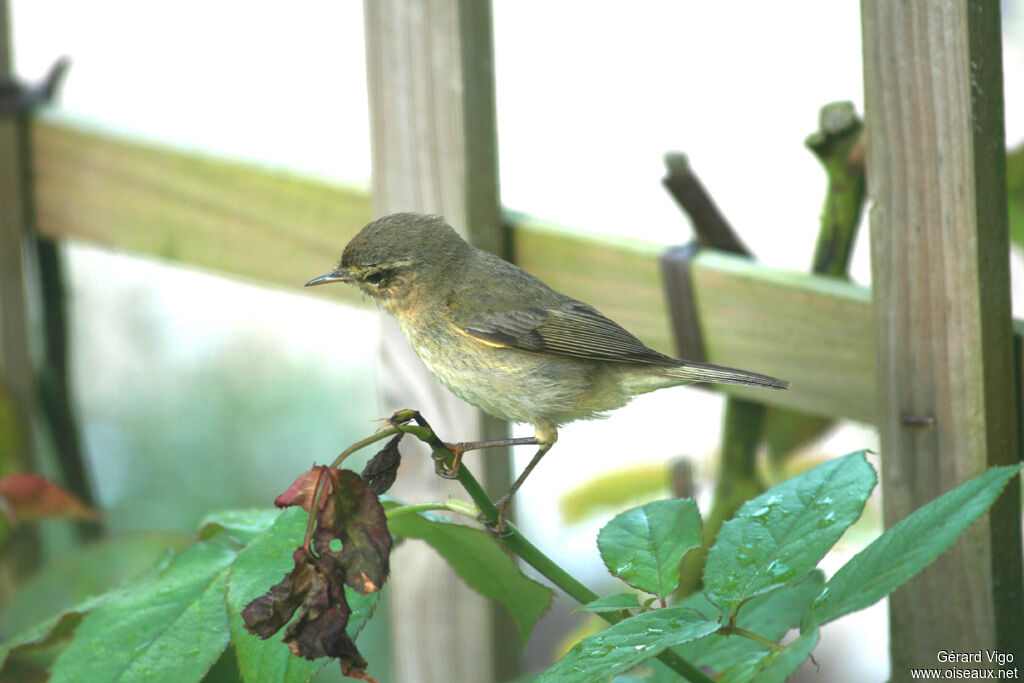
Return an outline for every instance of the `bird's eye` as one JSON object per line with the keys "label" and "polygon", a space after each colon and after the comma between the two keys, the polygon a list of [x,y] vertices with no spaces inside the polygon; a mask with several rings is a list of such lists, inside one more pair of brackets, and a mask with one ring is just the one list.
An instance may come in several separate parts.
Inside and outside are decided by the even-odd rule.
{"label": "bird's eye", "polygon": [[381,270],[370,273],[365,276],[364,281],[368,283],[373,285],[377,285],[381,284],[384,280],[386,275],[385,271]]}

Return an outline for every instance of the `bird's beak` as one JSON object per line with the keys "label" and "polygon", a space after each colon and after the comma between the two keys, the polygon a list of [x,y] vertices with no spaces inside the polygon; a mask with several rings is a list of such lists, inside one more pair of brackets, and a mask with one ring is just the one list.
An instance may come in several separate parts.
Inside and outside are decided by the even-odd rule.
{"label": "bird's beak", "polygon": [[305,285],[306,287],[336,282],[348,282],[353,280],[354,278],[343,269],[339,267],[333,271],[324,275],[315,278],[309,281]]}

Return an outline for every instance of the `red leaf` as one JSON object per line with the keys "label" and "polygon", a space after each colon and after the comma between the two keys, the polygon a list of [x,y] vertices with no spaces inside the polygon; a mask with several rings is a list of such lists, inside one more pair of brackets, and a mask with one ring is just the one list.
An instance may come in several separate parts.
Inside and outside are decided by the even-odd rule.
{"label": "red leaf", "polygon": [[[336,570],[350,587],[362,594],[378,591],[387,577],[392,539],[387,527],[385,512],[377,496],[357,473],[349,470],[330,470],[331,489],[330,496],[323,496],[326,502],[317,517],[317,527],[313,537],[315,550],[323,562],[332,561],[337,565]],[[343,545],[340,551],[330,550],[330,541],[339,539]]]}
{"label": "red leaf", "polygon": [[[312,550],[304,545],[293,553],[293,568],[282,581],[248,604],[241,613],[245,626],[251,633],[265,639],[284,627],[283,639],[293,654],[311,659],[327,656],[339,659],[343,675],[373,682],[365,672],[367,664],[346,631],[351,611],[345,597],[345,584],[363,594],[379,590],[387,576],[392,542],[383,508],[371,487],[354,471],[316,467],[300,476],[275,502],[279,507],[298,505],[310,512],[319,481],[323,487],[318,507]],[[331,550],[330,543],[337,539],[342,545],[340,550]]]}
{"label": "red leaf", "polygon": [[0,496],[6,504],[4,508],[11,522],[23,522],[42,517],[61,517],[93,520],[98,518],[98,514],[61,486],[39,475],[32,473],[14,473],[0,478]]}
{"label": "red leaf", "polygon": [[[322,474],[327,470],[326,466],[317,466],[299,476],[285,491],[275,499],[274,504],[278,507],[301,506],[305,511],[310,512],[317,484]],[[329,493],[329,488],[325,488],[321,496],[321,508]],[[329,487],[330,479],[324,485]]]}

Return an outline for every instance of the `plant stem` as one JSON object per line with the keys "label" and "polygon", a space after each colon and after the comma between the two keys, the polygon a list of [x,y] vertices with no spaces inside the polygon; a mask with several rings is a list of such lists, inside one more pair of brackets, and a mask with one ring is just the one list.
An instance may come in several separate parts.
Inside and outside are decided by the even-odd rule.
{"label": "plant stem", "polygon": [[342,462],[351,454],[373,443],[398,433],[400,430],[396,427],[390,427],[374,434],[351,445],[338,455],[331,465],[331,469],[339,467]]}
{"label": "plant stem", "polygon": [[415,504],[410,504],[392,508],[386,510],[385,514],[388,520],[405,515],[422,512],[437,511],[449,511],[461,514],[472,519],[477,519],[477,509],[468,502],[459,500],[451,500],[444,502],[438,502]]}
{"label": "plant stem", "polygon": [[320,502],[323,491],[326,486],[326,477],[328,470],[321,466],[314,489],[314,495],[311,503],[307,525],[303,541],[302,548],[309,557],[315,557],[310,544],[314,530],[315,523],[318,515]]}
{"label": "plant stem", "polygon": [[[571,597],[582,604],[597,600],[599,596],[563,569],[535,546],[511,523],[506,523],[507,536],[500,538],[510,550]],[[458,471],[458,480],[480,510],[484,518],[492,524],[497,524],[497,510],[485,491],[464,463]],[[417,425],[397,424],[396,429],[414,436],[428,445],[437,458],[441,458],[449,468],[452,464],[455,456],[420,417]],[[657,656],[660,661],[685,678],[695,683],[714,683],[711,678],[671,650],[665,650]],[[613,625],[622,619],[617,613],[601,613],[601,617]],[[417,419],[413,415],[409,412],[408,419]]]}
{"label": "plant stem", "polygon": [[724,626],[719,629],[717,633],[724,636],[735,635],[750,639],[775,651],[781,651],[784,647],[754,632],[735,626]]}

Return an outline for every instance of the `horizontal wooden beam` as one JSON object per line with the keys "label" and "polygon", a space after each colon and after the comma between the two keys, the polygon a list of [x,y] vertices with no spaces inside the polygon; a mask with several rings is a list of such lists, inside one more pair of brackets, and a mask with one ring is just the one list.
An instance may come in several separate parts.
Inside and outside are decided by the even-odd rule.
{"label": "horizontal wooden beam", "polygon": [[[372,216],[367,194],[273,169],[116,137],[54,120],[39,120],[33,134],[39,227],[48,236],[81,240],[221,271],[298,291],[303,283],[331,266],[343,246]],[[691,265],[697,309],[707,357],[711,362],[754,370],[790,380],[794,386],[786,393],[726,388],[732,394],[821,415],[873,422],[876,415],[870,290],[834,279],[770,268],[745,259],[708,251],[699,255]],[[515,213],[507,213],[514,261],[555,288],[595,306],[659,350],[670,353],[674,347],[659,262],[664,246],[627,238],[590,235]],[[317,288],[315,294],[360,303],[349,287]]]}
{"label": "horizontal wooden beam", "polygon": [[[695,258],[690,269],[707,361],[765,373],[792,381],[792,389],[779,393],[739,387],[722,387],[727,393],[820,415],[872,422],[875,416],[874,351],[870,289],[831,278],[771,268],[742,257],[706,249]],[[514,260],[554,288],[594,305],[657,349],[670,354],[674,346],[659,262],[664,246],[625,238],[596,237],[558,227],[528,217],[512,215]]]}
{"label": "horizontal wooden beam", "polygon": [[[372,216],[367,194],[276,170],[87,130],[65,123],[44,119],[35,123],[32,139],[39,232],[52,237],[76,239],[215,270],[290,288],[301,287],[307,280],[328,270],[340,254],[340,249]],[[348,288],[333,288],[332,295],[358,299]]]}

